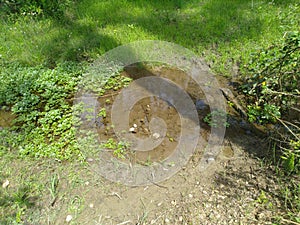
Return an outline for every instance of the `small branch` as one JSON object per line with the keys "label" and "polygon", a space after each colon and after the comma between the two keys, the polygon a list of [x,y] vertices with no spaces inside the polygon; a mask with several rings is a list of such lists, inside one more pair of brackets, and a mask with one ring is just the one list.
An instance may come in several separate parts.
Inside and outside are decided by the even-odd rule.
{"label": "small branch", "polygon": [[292,93],[282,92],[275,91],[268,89],[268,94],[273,94],[278,95],[279,94],[287,96],[292,96],[298,98],[300,98],[300,95],[297,95],[296,93],[296,95]]}
{"label": "small branch", "polygon": [[286,125],[285,122],[277,117],[274,117],[290,132],[299,142],[300,140],[300,138]]}
{"label": "small branch", "polygon": [[114,97],[113,96],[118,94],[121,92],[117,91],[119,92],[110,93],[105,95],[101,95],[99,96],[98,94],[98,98]]}
{"label": "small branch", "polygon": [[300,129],[300,127],[299,127],[296,125],[288,121],[284,120],[281,120],[284,122],[298,129],[299,131]]}
{"label": "small branch", "polygon": [[300,109],[293,107],[290,108],[296,111],[300,112]]}
{"label": "small branch", "polygon": [[109,195],[113,196],[117,196],[121,201],[122,199],[122,198],[117,192],[113,192]]}
{"label": "small branch", "polygon": [[127,221],[125,221],[121,223],[117,224],[118,225],[122,225],[127,224],[132,222],[129,220]]}
{"label": "small branch", "polygon": [[296,222],[286,219],[282,218],[281,220],[286,223],[296,225],[300,225],[300,223]]}

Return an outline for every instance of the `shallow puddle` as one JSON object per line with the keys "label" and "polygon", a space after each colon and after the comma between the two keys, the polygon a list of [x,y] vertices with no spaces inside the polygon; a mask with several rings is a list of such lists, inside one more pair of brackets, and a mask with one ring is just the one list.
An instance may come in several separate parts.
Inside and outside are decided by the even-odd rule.
{"label": "shallow puddle", "polygon": [[[154,139],[160,139],[160,144],[151,150],[147,151],[136,151],[128,150],[125,154],[125,161],[129,161],[132,163],[138,163],[144,165],[162,161],[172,154],[176,147],[181,133],[181,124],[180,115],[171,103],[161,98],[154,96],[150,96],[137,101],[130,110],[128,127],[124,132],[130,133],[140,139],[145,139],[151,137]],[[198,117],[199,121],[192,121],[199,123],[200,121],[202,139],[206,141],[211,129],[207,124],[203,123],[203,118],[210,112],[204,95],[199,86],[182,71],[178,69],[162,67],[144,68],[133,66],[124,68],[126,69],[120,75],[136,79],[151,76],[156,76],[166,78],[171,81],[184,88],[193,101],[198,113]],[[97,127],[97,132],[100,140],[104,142],[112,138],[118,142],[111,119],[111,115],[112,105],[119,92],[115,91],[109,91],[103,96],[98,98],[96,113],[101,115],[96,119]],[[150,122],[154,118],[159,118],[163,120],[167,128],[165,134],[162,132],[151,133],[149,126]],[[105,111],[105,115],[101,114],[100,111]],[[120,114],[120,119],[122,119],[123,114]],[[150,91],[145,88],[145,92]],[[114,153],[110,154],[115,157]]]}

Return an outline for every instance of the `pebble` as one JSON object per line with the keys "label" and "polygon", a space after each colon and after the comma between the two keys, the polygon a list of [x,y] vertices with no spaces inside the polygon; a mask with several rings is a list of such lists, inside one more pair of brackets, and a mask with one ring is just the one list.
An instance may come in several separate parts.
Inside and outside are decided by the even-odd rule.
{"label": "pebble", "polygon": [[207,163],[209,163],[215,161],[214,157],[211,157],[207,158]]}
{"label": "pebble", "polygon": [[180,223],[181,222],[183,221],[183,217],[181,215],[179,218]]}
{"label": "pebble", "polygon": [[67,215],[66,220],[66,222],[70,222],[72,219],[72,215]]}
{"label": "pebble", "polygon": [[198,100],[196,100],[196,109],[199,110],[203,110],[208,107],[208,105],[204,100],[200,99]]}
{"label": "pebble", "polygon": [[161,136],[160,135],[159,133],[153,133],[152,137],[153,136],[156,140],[157,139]]}
{"label": "pebble", "polygon": [[134,127],[131,127],[129,130],[129,132],[134,133],[136,133],[136,131]]}
{"label": "pebble", "polygon": [[2,185],[3,188],[7,188],[10,183],[8,180],[5,180],[5,181]]}

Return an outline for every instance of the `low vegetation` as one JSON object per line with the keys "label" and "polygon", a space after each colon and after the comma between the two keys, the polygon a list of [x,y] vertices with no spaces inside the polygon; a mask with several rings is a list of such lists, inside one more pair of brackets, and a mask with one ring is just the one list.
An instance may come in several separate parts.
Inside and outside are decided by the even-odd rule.
{"label": "low vegetation", "polygon": [[[246,76],[244,84],[241,88],[247,97],[248,113],[249,121],[262,124],[271,123],[276,124],[270,134],[271,143],[276,153],[279,157],[274,158],[275,162],[282,170],[278,171],[281,175],[286,174],[290,175],[287,182],[282,184],[282,195],[286,202],[286,206],[295,214],[300,211],[300,186],[297,179],[295,180],[291,179],[292,174],[299,175],[300,169],[300,111],[300,43],[300,31],[294,31],[286,32],[283,39],[278,41],[268,48],[262,49],[253,54],[251,59],[246,66]],[[300,221],[299,214],[292,219]]]}

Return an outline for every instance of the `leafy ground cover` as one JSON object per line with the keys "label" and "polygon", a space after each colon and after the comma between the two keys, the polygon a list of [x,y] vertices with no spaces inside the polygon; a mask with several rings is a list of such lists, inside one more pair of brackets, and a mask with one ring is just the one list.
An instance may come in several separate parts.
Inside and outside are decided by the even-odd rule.
{"label": "leafy ground cover", "polygon": [[[219,75],[226,76],[235,81],[243,77],[248,80],[243,90],[248,96],[248,113],[253,122],[277,122],[286,124],[289,130],[275,135],[276,139],[284,137],[284,141],[274,143],[286,152],[282,159],[283,168],[279,164],[277,168],[282,188],[279,194],[285,202],[285,212],[291,212],[286,218],[299,223],[300,196],[300,186],[293,177],[299,172],[299,119],[291,125],[285,116],[291,107],[299,109],[299,45],[300,7],[298,1],[241,1],[221,1],[215,0],[193,1],[154,1],[132,0],[110,1],[83,0],[83,1],[19,1],[0,1],[0,50],[0,110],[14,115],[14,120],[9,128],[1,127],[0,133],[1,137],[0,144],[1,168],[0,179],[4,185],[6,180],[10,180],[10,190],[2,188],[0,203],[3,224],[21,224],[27,221],[34,221],[35,199],[42,199],[50,202],[50,206],[55,204],[57,193],[57,170],[63,170],[61,164],[49,163],[49,159],[66,164],[71,177],[68,181],[74,186],[84,183],[71,171],[75,168],[70,164],[85,161],[85,156],[80,150],[76,142],[74,126],[78,123],[73,116],[74,110],[72,100],[78,84],[88,64],[107,51],[120,45],[139,40],[162,40],[176,43],[190,49],[200,56],[205,58],[214,72]],[[49,179],[46,173],[39,177],[30,171],[38,162],[43,162],[41,168],[51,174]],[[82,203],[82,199],[75,197],[67,204],[70,211],[74,211],[78,202]],[[113,87],[121,85],[116,78]],[[283,179],[286,174],[290,174],[288,182]],[[43,193],[43,186],[47,186],[47,194]],[[24,165],[24,170],[19,168],[18,164]],[[78,167],[84,167],[84,163]]]}

